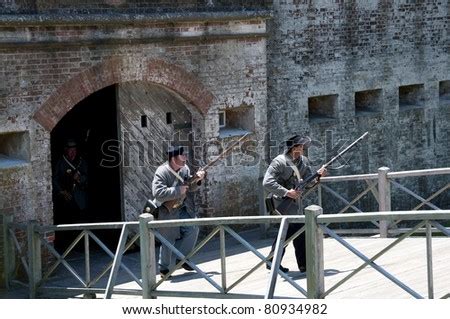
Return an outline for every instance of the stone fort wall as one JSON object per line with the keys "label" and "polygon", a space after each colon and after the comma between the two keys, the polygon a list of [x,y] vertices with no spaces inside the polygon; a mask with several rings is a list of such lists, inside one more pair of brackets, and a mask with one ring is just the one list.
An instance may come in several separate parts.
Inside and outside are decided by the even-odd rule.
{"label": "stone fort wall", "polygon": [[[275,141],[292,132],[307,133],[323,144],[311,150],[310,156],[319,164],[335,152],[341,141],[350,141],[369,130],[369,139],[362,143],[358,152],[352,153],[351,165],[333,174],[375,173],[379,167],[386,166],[395,171],[449,166],[449,160],[449,73],[448,34],[449,17],[448,4],[437,1],[276,1],[273,6],[274,18],[267,23],[271,33],[268,42],[268,123]],[[410,186],[424,190],[433,188],[433,181],[422,180],[419,184]]]}
{"label": "stone fort wall", "polygon": [[[129,16],[87,15],[8,14],[3,16],[0,56],[2,75],[0,100],[1,134],[3,145],[1,150],[6,156],[0,171],[1,197],[1,212],[14,215],[17,221],[35,219],[43,223],[52,223],[50,143],[50,132],[66,113],[79,102],[91,94],[109,85],[137,81],[145,81],[158,84],[173,92],[204,115],[201,121],[196,120],[193,129],[201,141],[218,140],[224,147],[233,139],[219,136],[218,111],[229,108],[251,107],[256,115],[252,130],[254,141],[264,140],[264,132],[266,125],[266,41],[265,12],[231,12],[208,14],[208,19],[194,14],[187,19],[181,12],[158,18],[154,15],[133,16],[136,20],[133,25],[123,23],[133,18]],[[253,194],[259,171],[242,165],[239,173],[235,168],[226,168],[235,172],[228,178],[235,188],[243,177],[254,182],[243,186],[248,194]],[[219,173],[212,172],[206,189],[222,182]],[[254,209],[253,198],[248,202],[247,215]],[[256,147],[257,153],[264,153],[264,146],[261,142]],[[221,207],[212,201],[207,206]],[[233,209],[238,212],[239,206],[235,201]],[[223,214],[227,208],[223,207],[219,209]]]}

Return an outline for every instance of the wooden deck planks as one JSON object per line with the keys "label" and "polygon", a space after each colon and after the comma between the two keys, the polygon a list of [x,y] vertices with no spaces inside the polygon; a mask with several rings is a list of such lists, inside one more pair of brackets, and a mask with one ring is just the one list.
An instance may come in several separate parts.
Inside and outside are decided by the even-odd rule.
{"label": "wooden deck planks", "polygon": [[[427,298],[427,275],[425,238],[414,238],[406,239],[377,260],[376,263],[422,296]],[[411,298],[413,297],[377,271],[370,267],[366,268],[331,293],[327,298]],[[324,240],[325,254],[325,289],[329,288],[362,264],[363,261],[333,239],[328,238]],[[450,262],[450,238],[439,237],[433,239],[433,262],[435,297],[438,298],[450,293],[450,275],[448,269]],[[163,290],[188,291],[204,291],[213,292],[217,290],[196,274],[177,270],[171,280],[165,282],[159,288]],[[235,250],[233,255],[227,257],[227,284],[228,287],[260,261],[252,252],[242,252]],[[263,265],[254,273],[233,289],[231,293],[253,294],[264,295],[267,288],[270,272]],[[369,258],[391,243],[395,239],[369,238],[346,238],[348,242]],[[195,256],[194,260],[204,260],[197,265],[219,284],[221,280],[220,275],[220,260],[213,259],[218,252],[209,252]],[[290,244],[283,260],[283,265],[291,269],[289,276],[294,279],[301,287],[306,288],[306,278],[297,271],[293,249]],[[305,297],[282,278],[278,277],[275,293],[275,297],[294,298]],[[264,255],[268,255],[271,241],[265,240],[266,246],[258,250]]]}

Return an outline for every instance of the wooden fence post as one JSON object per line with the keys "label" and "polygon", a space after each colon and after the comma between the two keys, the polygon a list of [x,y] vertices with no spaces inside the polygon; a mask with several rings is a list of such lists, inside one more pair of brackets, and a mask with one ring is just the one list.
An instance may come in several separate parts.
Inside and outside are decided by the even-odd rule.
{"label": "wooden fence post", "polygon": [[[382,167],[378,169],[378,182],[379,204],[379,211],[382,212],[387,211],[391,211],[391,196],[390,183],[387,176],[390,169],[387,167]],[[388,233],[389,223],[387,220],[379,220],[380,237],[384,238],[388,238]]]}
{"label": "wooden fence post", "polygon": [[[265,193],[264,188],[262,184],[263,180],[263,176],[258,178],[258,197],[259,215],[261,216],[265,216],[269,215],[266,208],[265,199]],[[270,225],[269,223],[261,223],[260,226],[260,233],[262,234],[262,238],[267,238]]]}
{"label": "wooden fence post", "polygon": [[139,216],[140,247],[141,269],[143,296],[144,300],[145,299],[156,298],[151,296],[152,287],[156,284],[156,271],[155,248],[155,241],[153,233],[150,232],[148,228],[148,223],[154,220],[154,216],[148,213],[144,213]]}
{"label": "wooden fence post", "polygon": [[426,257],[427,263],[427,272],[428,294],[428,298],[430,299],[434,299],[434,288],[433,269],[432,238],[432,230],[431,226],[430,221],[427,221],[426,226],[426,251],[427,259]]}
{"label": "wooden fence post", "polygon": [[310,205],[305,210],[306,241],[307,290],[307,297],[313,299],[319,299],[324,292],[324,270],[323,247],[323,233],[317,223],[317,217],[322,214],[323,211],[321,207],[316,205]]}
{"label": "wooden fence post", "polygon": [[284,245],[285,240],[289,223],[286,217],[284,217],[281,222],[280,227],[278,234],[276,243],[274,253],[271,264],[271,268],[269,284],[265,294],[265,299],[273,299],[274,293],[277,277],[278,271],[280,267],[283,253]]}
{"label": "wooden fence post", "polygon": [[30,220],[27,226],[27,237],[28,249],[29,271],[29,291],[31,299],[36,298],[38,285],[42,277],[42,269],[41,248],[40,235],[36,228],[40,225],[36,220]]}
{"label": "wooden fence post", "polygon": [[4,282],[0,283],[0,287],[4,287],[9,290],[10,286],[11,278],[11,273],[14,268],[14,260],[15,260],[13,247],[12,246],[12,242],[10,239],[8,225],[13,222],[13,216],[10,214],[0,214],[0,218],[2,218],[2,233],[3,253],[3,257],[2,255],[3,260],[2,265],[3,263],[3,276],[0,276]]}

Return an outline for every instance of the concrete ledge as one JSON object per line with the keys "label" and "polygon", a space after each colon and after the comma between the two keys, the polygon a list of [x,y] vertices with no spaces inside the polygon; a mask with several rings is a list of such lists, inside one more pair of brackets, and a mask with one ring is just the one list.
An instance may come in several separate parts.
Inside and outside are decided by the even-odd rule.
{"label": "concrete ledge", "polygon": [[53,46],[112,45],[122,45],[143,44],[161,42],[190,42],[267,37],[266,20],[270,13],[266,11],[262,12],[251,12],[188,13],[182,14],[169,13],[160,15],[152,14],[137,15],[125,14],[101,14],[85,15],[81,14],[71,15],[0,15],[0,31],[3,35],[0,41],[2,48],[10,48],[34,46]]}
{"label": "concrete ledge", "polygon": [[238,20],[261,19],[270,19],[273,15],[271,10],[252,10],[250,11],[240,11],[218,12],[213,11],[199,12],[156,13],[140,14],[114,13],[106,14],[74,14],[70,13],[52,14],[0,14],[0,26],[34,26],[67,25],[121,25],[125,24],[134,25],[145,24],[157,22],[171,22],[194,21],[219,21]]}

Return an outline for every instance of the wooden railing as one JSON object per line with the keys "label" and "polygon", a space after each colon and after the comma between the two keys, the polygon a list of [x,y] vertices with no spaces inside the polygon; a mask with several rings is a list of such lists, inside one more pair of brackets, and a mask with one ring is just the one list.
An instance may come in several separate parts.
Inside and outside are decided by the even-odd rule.
{"label": "wooden railing", "polygon": [[[159,296],[188,297],[257,298],[262,298],[262,295],[243,294],[233,293],[233,289],[252,273],[266,263],[271,264],[268,260],[272,255],[264,256],[246,240],[230,227],[230,225],[245,225],[267,223],[279,223],[283,217],[278,216],[232,217],[194,219],[163,221],[153,221],[152,215],[142,214],[139,222],[106,223],[50,226],[40,226],[32,221],[26,224],[10,224],[9,229],[18,255],[23,255],[25,250],[27,257],[21,259],[22,265],[26,272],[28,283],[20,282],[29,287],[29,298],[36,298],[40,292],[63,292],[82,293],[86,295],[100,293],[104,294],[105,298],[110,298],[112,294],[141,295],[145,298]],[[241,244],[256,255],[260,260],[250,271],[232,283],[228,283],[225,261],[227,255],[225,247],[225,233],[230,235]],[[202,277],[216,289],[216,293],[193,291],[189,292],[169,291],[161,291],[157,289],[170,274],[181,266],[185,261]],[[216,226],[202,241],[200,241],[189,255],[185,256],[165,239],[157,230],[162,227],[195,226]],[[192,257],[209,241],[217,234],[219,234],[222,271],[221,282],[217,283],[191,261]],[[177,255],[180,261],[172,271],[158,281],[156,279],[155,236]],[[66,231],[79,231],[78,235],[63,253],[59,253],[53,246],[45,240],[45,234],[49,232],[64,232]],[[90,248],[90,238],[111,258],[111,262],[94,274],[91,269]],[[121,229],[120,239],[115,252],[111,251],[95,234],[94,230],[105,230],[107,229]],[[133,265],[129,265],[123,261],[123,254],[140,239],[140,270],[132,271]],[[79,286],[57,286],[49,284],[58,267],[62,267],[68,271],[70,277],[76,280]],[[84,247],[84,269],[76,269],[66,260],[73,248],[83,240]],[[129,276],[142,289],[115,289],[119,268],[123,269]],[[47,249],[56,260],[44,271],[41,258],[43,248]],[[298,284],[286,274],[279,270],[279,275],[306,297],[306,290]],[[24,229],[27,233],[28,242],[22,246],[14,237],[16,229]],[[304,222],[304,215],[289,219],[293,222]],[[105,287],[99,287],[100,279],[109,276]],[[295,237],[285,241],[286,246]],[[80,273],[84,270],[84,276]]]}
{"label": "wooden railing", "polygon": [[[450,230],[441,224],[442,221],[448,221],[450,218],[450,210],[430,211],[414,211],[392,212],[360,213],[341,215],[332,214],[330,215],[323,215],[321,206],[312,205],[305,210],[306,218],[307,250],[307,263],[308,271],[307,275],[308,285],[308,298],[324,298],[363,269],[368,266],[373,268],[415,298],[426,298],[378,265],[374,262],[399,243],[417,232],[422,227],[426,227],[426,254],[428,298],[434,298],[434,290],[432,242],[432,234],[433,228],[450,238]],[[416,221],[417,223],[414,227],[391,243],[379,252],[371,257],[366,256],[331,229],[327,225],[331,223],[354,222],[375,221],[379,221],[383,220],[393,222],[399,220],[403,220]],[[363,263],[344,278],[330,288],[326,290],[324,286],[323,235],[324,233],[335,239],[352,253],[364,261]],[[448,294],[440,297],[447,298]]]}
{"label": "wooden railing", "polygon": [[[320,206],[313,205],[306,208],[304,216],[229,217],[165,221],[153,221],[152,216],[148,214],[140,215],[140,222],[51,226],[40,226],[32,222],[26,227],[22,225],[9,225],[26,230],[28,240],[26,257],[21,259],[27,272],[30,298],[35,298],[42,292],[66,292],[90,294],[99,293],[110,299],[113,294],[137,295],[146,298],[155,298],[159,296],[210,298],[273,298],[276,284],[276,280],[279,275],[299,292],[298,297],[319,298],[325,297],[364,268],[372,267],[415,298],[425,298],[374,262],[400,242],[415,233],[422,227],[426,227],[426,256],[428,280],[428,298],[434,298],[432,256],[432,233],[434,229],[450,237],[450,230],[440,223],[450,219],[450,210],[432,211],[383,212],[371,213],[333,214],[322,215],[322,210]],[[385,220],[390,222],[400,220],[419,221],[411,230],[398,238],[372,257],[367,257],[329,227],[330,224]],[[266,223],[281,223],[266,292],[262,294],[249,294],[235,293],[234,289],[246,278],[264,264],[269,263],[270,256],[265,256],[229,226],[237,224],[257,224]],[[194,286],[192,291],[160,290],[159,286],[170,273],[158,281],[156,276],[155,237],[168,247],[181,260],[172,272],[184,262],[188,263],[197,273],[214,287],[215,292],[199,291]],[[324,283],[324,252],[323,237],[324,233],[337,241],[364,262],[335,285],[325,290]],[[307,286],[303,287],[294,279],[279,270],[282,248],[304,231],[306,231],[307,271]],[[226,263],[227,253],[225,245],[225,233],[230,234],[260,259],[250,270],[232,283],[228,282]],[[186,257],[165,239],[157,230],[162,227],[195,226],[216,226]],[[202,271],[201,266],[194,263],[192,257],[218,233],[220,241],[221,277],[220,283],[215,281]],[[48,231],[67,231],[79,229],[80,233],[61,255],[43,238]],[[111,258],[111,262],[93,276],[90,267],[89,238],[93,239]],[[110,251],[92,231],[99,229],[117,229],[122,228],[120,240],[115,252]],[[65,259],[73,247],[84,238],[85,258],[84,276]],[[61,266],[68,270],[71,276],[77,280],[79,286],[49,286],[52,273]],[[127,265],[122,258],[124,253],[138,238],[140,242],[140,269],[134,265]],[[118,269],[123,269],[140,288],[134,289],[116,288]],[[57,260],[44,272],[40,257],[42,247],[46,247]],[[285,236],[289,223],[297,223],[306,224],[295,234],[286,241]],[[100,278],[108,276],[107,284],[99,287]],[[129,240],[128,230],[137,231]]]}
{"label": "wooden railing", "polygon": [[[345,206],[338,211],[327,211],[327,213],[334,213],[339,214],[347,212],[351,209],[354,212],[361,212],[364,210],[357,207],[357,203],[365,196],[372,195],[379,205],[372,211],[392,211],[393,201],[393,187],[419,201],[419,205],[412,205],[411,210],[419,210],[425,205],[434,210],[446,209],[444,207],[440,207],[430,202],[437,197],[444,195],[446,191],[450,188],[450,180],[443,186],[429,194],[421,196],[400,183],[399,180],[403,179],[426,176],[446,176],[450,177],[450,168],[442,168],[419,170],[392,172],[386,167],[380,167],[377,174],[368,174],[341,176],[335,176],[325,177],[321,179],[321,183],[317,185],[317,191],[318,205],[323,207],[322,199],[324,191]],[[408,229],[398,229],[395,227],[401,221],[398,220],[393,223],[389,223],[383,219],[379,221],[369,221],[378,228],[376,229],[348,229],[342,232],[350,234],[361,233],[378,233],[383,237],[408,231]],[[330,186],[335,183],[339,184],[344,182],[364,182],[367,186],[358,194],[352,199],[347,199],[337,191]],[[310,190],[308,195],[314,193]]]}

